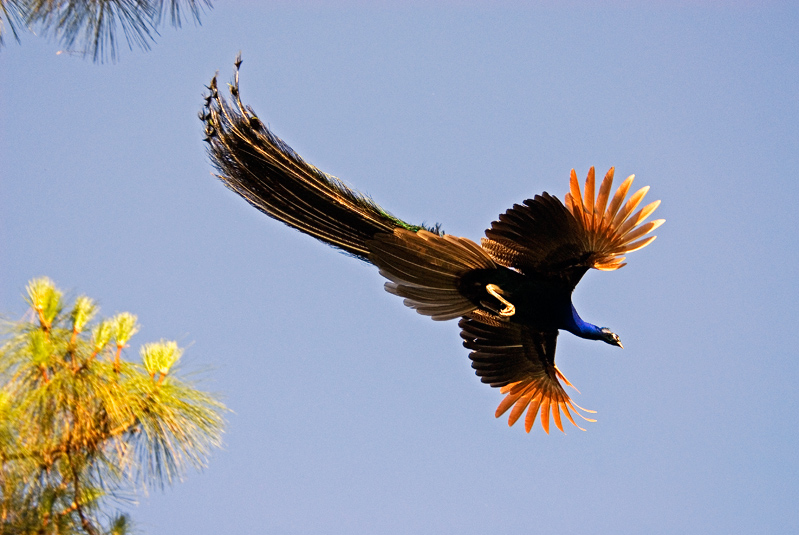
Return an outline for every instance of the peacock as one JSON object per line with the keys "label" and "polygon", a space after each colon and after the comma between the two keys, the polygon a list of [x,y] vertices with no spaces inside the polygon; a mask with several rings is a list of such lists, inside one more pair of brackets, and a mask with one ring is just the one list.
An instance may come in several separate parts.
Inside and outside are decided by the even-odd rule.
{"label": "peacock", "polygon": [[609,169],[597,191],[594,168],[589,169],[583,190],[573,169],[564,202],[545,192],[512,207],[490,225],[480,243],[442,232],[439,226],[411,225],[386,211],[369,198],[306,162],[263,123],[250,107],[243,106],[239,92],[240,57],[236,60],[230,100],[220,96],[215,75],[211,82],[200,117],[204,123],[209,155],[223,184],[265,214],[365,262],[375,265],[386,279],[385,290],[404,299],[404,304],[437,321],[458,319],[464,346],[470,351],[471,365],[482,382],[498,388],[504,396],[495,413],[497,418],[510,410],[508,424],[512,426],[526,412],[524,427],[529,434],[539,414],[542,429],[549,434],[550,416],[559,430],[563,431],[562,414],[581,431],[571,412],[588,422],[597,421],[587,415],[595,412],[578,406],[564,390],[564,384],[574,388],[555,364],[556,342],[560,330],[623,348],[619,336],[607,328],[588,323],[579,316],[570,298],[575,287],[589,268],[610,271],[625,266],[624,255],[649,245],[656,237],[647,235],[663,223],[663,219],[644,222],[660,204],[657,200],[636,211],[649,189],[645,186],[625,201],[635,176],[627,177],[611,196],[614,168]]}

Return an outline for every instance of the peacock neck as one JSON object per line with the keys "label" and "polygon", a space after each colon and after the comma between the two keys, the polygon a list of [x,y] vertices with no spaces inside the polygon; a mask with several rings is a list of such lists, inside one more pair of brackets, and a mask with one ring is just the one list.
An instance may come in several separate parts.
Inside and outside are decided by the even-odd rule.
{"label": "peacock neck", "polygon": [[567,319],[565,330],[579,337],[592,340],[597,340],[602,339],[601,332],[601,328],[585,321],[580,318],[573,304],[571,304],[571,314]]}

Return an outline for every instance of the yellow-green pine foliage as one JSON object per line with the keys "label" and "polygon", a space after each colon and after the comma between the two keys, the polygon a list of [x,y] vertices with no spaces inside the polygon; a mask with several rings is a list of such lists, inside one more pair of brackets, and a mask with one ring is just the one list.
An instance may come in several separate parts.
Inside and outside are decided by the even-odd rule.
{"label": "yellow-green pine foliage", "polygon": [[85,296],[81,296],[76,299],[71,315],[74,332],[78,333],[82,332],[86,324],[93,319],[98,310],[98,308],[93,300]]}
{"label": "yellow-green pine foliage", "polygon": [[109,514],[119,506],[111,499],[148,486],[161,486],[170,483],[190,466],[201,468],[221,441],[225,407],[213,396],[196,388],[174,373],[174,366],[184,351],[175,342],[163,340],[141,347],[141,363],[124,360],[123,350],[139,329],[136,316],[125,311],[109,319],[97,318],[99,310],[95,302],[81,295],[69,307],[52,281],[42,277],[29,282],[26,300],[34,314],[6,324],[0,354],[0,533],[80,534],[122,534],[131,531],[128,516]]}
{"label": "yellow-green pine foliage", "polygon": [[160,342],[147,344],[143,345],[141,349],[141,357],[146,370],[153,376],[158,373],[164,376],[168,374],[172,366],[175,364],[182,354],[182,350],[178,347],[176,342],[161,340]]}
{"label": "yellow-green pine foliage", "polygon": [[31,280],[27,287],[28,302],[33,309],[38,315],[40,323],[45,330],[49,329],[55,316],[61,311],[61,292],[57,290],[53,282],[47,277],[40,278]]}
{"label": "yellow-green pine foliage", "polygon": [[123,312],[113,317],[112,320],[114,338],[117,345],[124,347],[133,335],[137,333],[139,329],[136,316],[127,312]]}

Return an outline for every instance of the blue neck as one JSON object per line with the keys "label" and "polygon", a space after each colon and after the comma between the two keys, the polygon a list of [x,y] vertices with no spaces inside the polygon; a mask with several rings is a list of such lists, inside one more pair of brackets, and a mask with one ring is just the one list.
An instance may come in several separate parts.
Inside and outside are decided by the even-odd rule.
{"label": "blue neck", "polygon": [[567,324],[564,329],[573,334],[584,339],[597,340],[603,339],[601,335],[601,328],[597,326],[582,320],[579,316],[573,304],[571,306],[571,316],[567,320]]}

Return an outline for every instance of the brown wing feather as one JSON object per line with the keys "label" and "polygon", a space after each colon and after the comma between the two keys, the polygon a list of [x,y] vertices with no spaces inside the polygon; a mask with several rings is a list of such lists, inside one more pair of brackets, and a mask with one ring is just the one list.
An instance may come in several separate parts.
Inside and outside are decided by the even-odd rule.
{"label": "brown wing feather", "polygon": [[576,219],[556,197],[544,193],[532,199],[525,200],[521,205],[517,204],[500,216],[485,233],[487,238],[482,240],[482,246],[497,264],[518,269],[525,274],[557,280],[565,280],[567,284],[575,285],[587,268],[583,265],[585,261],[586,253],[582,227]]}
{"label": "brown wing feather", "polygon": [[365,243],[370,251],[368,259],[380,269],[380,273],[390,281],[384,286],[388,292],[405,298],[404,303],[421,314],[430,316],[435,320],[446,320],[458,318],[475,310],[477,306],[459,292],[459,282],[462,275],[472,270],[496,268],[496,264],[482,248],[468,239],[447,235],[442,236],[423,230],[413,232],[398,228],[391,233],[379,234]]}
{"label": "brown wing feather", "polygon": [[496,418],[511,409],[508,424],[513,425],[526,411],[525,428],[529,433],[539,412],[541,424],[545,431],[549,432],[549,415],[552,414],[556,426],[562,431],[561,411],[578,428],[583,429],[575,423],[569,408],[587,421],[595,421],[582,415],[579,411],[594,412],[581,408],[572,401],[561,385],[560,380],[571,386],[554,364],[557,331],[549,332],[535,332],[524,326],[507,323],[486,324],[474,318],[463,318],[459,324],[465,347],[472,350],[470,354],[472,365],[482,382],[501,388],[501,393],[506,395],[496,410]]}
{"label": "brown wing feather", "polygon": [[580,189],[574,170],[571,171],[570,191],[566,196],[565,205],[556,198],[546,193],[527,200],[521,205],[515,205],[493,222],[481,244],[498,264],[517,269],[526,274],[563,282],[574,287],[587,269],[614,270],[624,266],[624,255],[644,247],[653,241],[655,236],[645,236],[660,226],[665,220],[645,221],[659,205],[658,200],[633,213],[649,189],[643,188],[624,201],[633,180],[632,176],[625,180],[610,199],[614,169],[609,170],[596,193],[595,172],[592,166],[587,176],[584,193]]}

